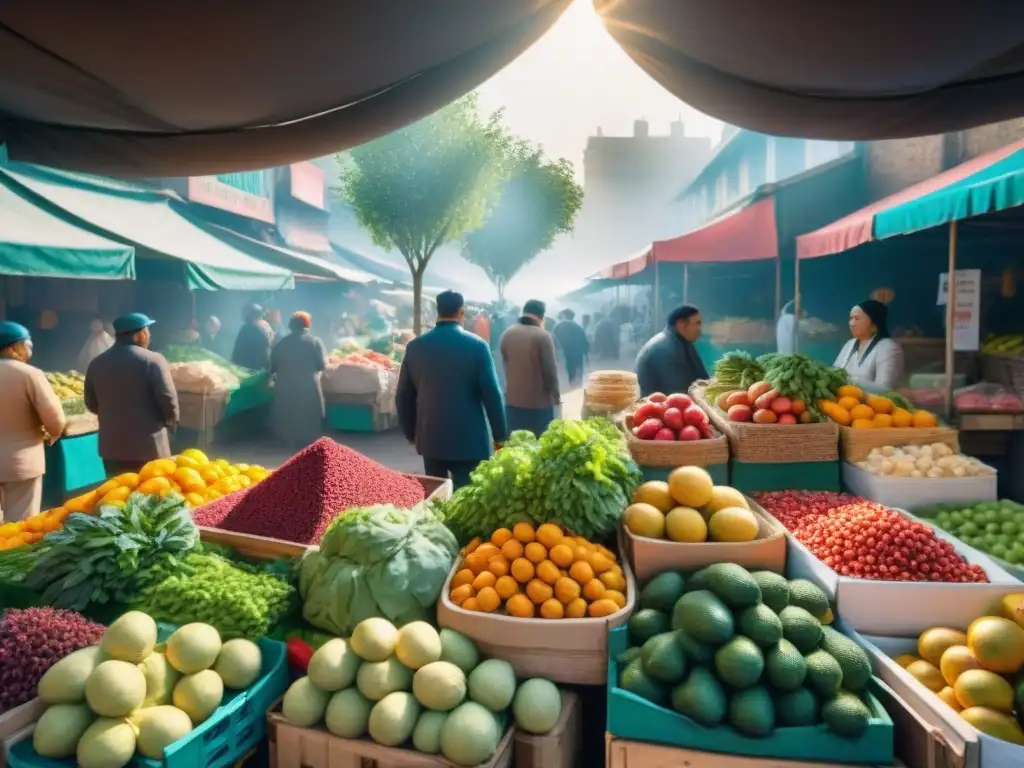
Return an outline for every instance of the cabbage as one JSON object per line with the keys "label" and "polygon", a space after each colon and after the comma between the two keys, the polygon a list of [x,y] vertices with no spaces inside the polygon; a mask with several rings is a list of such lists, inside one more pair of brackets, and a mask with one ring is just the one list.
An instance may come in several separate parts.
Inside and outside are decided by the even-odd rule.
{"label": "cabbage", "polygon": [[299,589],[304,604],[303,615],[310,624],[338,636],[349,637],[358,623],[370,617],[383,617],[398,626],[417,620],[433,620],[431,613],[458,552],[458,544],[453,534],[445,527],[443,517],[427,504],[407,510],[385,505],[349,510],[335,519],[323,535],[319,548],[311,550],[304,556],[300,566]]}

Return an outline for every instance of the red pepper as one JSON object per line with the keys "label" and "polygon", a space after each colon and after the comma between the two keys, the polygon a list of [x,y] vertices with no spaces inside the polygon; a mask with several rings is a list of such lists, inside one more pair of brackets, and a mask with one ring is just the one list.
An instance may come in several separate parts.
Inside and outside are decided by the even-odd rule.
{"label": "red pepper", "polygon": [[302,639],[293,637],[286,642],[288,664],[291,668],[302,673],[306,672],[314,651],[313,647]]}

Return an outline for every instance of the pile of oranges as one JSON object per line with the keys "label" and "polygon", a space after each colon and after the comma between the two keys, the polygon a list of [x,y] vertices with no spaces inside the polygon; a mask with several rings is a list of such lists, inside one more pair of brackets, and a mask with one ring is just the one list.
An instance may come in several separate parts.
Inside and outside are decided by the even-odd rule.
{"label": "pile of oranges", "polygon": [[49,533],[62,527],[64,519],[73,512],[91,513],[106,505],[122,506],[133,492],[163,496],[171,492],[181,493],[189,505],[195,508],[231,493],[261,482],[270,474],[267,469],[256,465],[232,464],[225,459],[211,460],[199,449],[189,449],[174,457],[150,461],[142,467],[138,473],[125,473],[109,479],[94,490],[69,500],[61,507],[52,509],[24,520],[0,525],[0,551],[34,543]]}
{"label": "pile of oranges", "polygon": [[535,528],[526,522],[516,524],[512,529],[502,528],[495,531],[487,542],[474,538],[462,552],[462,566],[451,579],[449,600],[465,610],[493,613],[503,608],[507,615],[520,618],[540,617],[546,619],[605,617],[624,609],[626,604],[626,579],[614,553],[581,537],[574,537],[554,523],[545,523]]}

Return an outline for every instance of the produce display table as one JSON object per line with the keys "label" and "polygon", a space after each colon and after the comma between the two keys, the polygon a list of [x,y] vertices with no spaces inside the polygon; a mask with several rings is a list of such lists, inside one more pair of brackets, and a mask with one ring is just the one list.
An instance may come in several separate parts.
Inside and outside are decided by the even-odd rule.
{"label": "produce display table", "polygon": [[248,414],[271,402],[273,398],[273,390],[266,372],[262,372],[247,379],[238,389],[231,391],[218,391],[205,393],[185,392],[178,392],[179,405],[181,414],[179,428],[195,432],[196,438],[188,442],[203,450],[213,442],[216,429],[223,422],[241,414]]}
{"label": "produce display table", "polygon": [[398,426],[397,413],[386,413],[380,409],[378,396],[372,393],[360,395],[332,393],[325,393],[326,409],[326,424],[328,428],[335,431],[369,433],[386,431]]}
{"label": "produce display table", "polygon": [[98,447],[98,430],[87,433],[63,437],[45,450],[46,462],[46,472],[43,485],[43,509],[59,506],[68,498],[74,496],[76,491],[101,483],[107,478]]}

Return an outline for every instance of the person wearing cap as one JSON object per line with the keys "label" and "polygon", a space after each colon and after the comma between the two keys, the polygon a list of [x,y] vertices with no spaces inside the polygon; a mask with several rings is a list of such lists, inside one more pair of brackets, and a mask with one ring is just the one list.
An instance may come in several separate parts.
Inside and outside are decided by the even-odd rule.
{"label": "person wearing cap", "polygon": [[492,454],[492,448],[504,442],[508,435],[502,397],[489,347],[485,341],[464,329],[465,309],[463,297],[454,291],[444,291],[436,297],[438,319],[434,328],[408,343],[395,395],[399,421],[405,435],[423,458],[425,475],[451,480],[456,488],[468,485],[472,471]]}
{"label": "person wearing cap", "polygon": [[65,418],[60,401],[47,381],[43,372],[28,363],[32,356],[32,344],[28,330],[19,323],[0,321],[0,402],[4,403],[0,411],[0,523],[19,521],[39,512],[42,498],[42,478],[45,472],[45,441],[53,442],[62,435],[65,425]]}
{"label": "person wearing cap", "polygon": [[315,441],[322,435],[325,404],[321,383],[321,374],[326,366],[326,351],[321,339],[311,334],[311,318],[308,312],[295,312],[289,322],[289,334],[277,342],[271,354],[270,374],[274,376],[274,392],[271,410],[271,427],[276,436],[294,449],[300,449]]}
{"label": "person wearing cap", "polygon": [[270,366],[270,355],[273,342],[273,332],[269,325],[264,319],[264,308],[257,304],[248,304],[243,311],[243,325],[236,338],[231,358],[232,363],[254,371],[268,370]]}
{"label": "person wearing cap", "polygon": [[523,306],[523,314],[517,323],[506,330],[501,339],[500,347],[506,378],[506,415],[510,431],[527,430],[538,436],[546,430],[561,402],[555,343],[550,333],[544,329],[545,303],[531,299]]}
{"label": "person wearing cap", "polygon": [[903,374],[904,364],[903,350],[899,343],[892,339],[888,327],[888,307],[876,299],[866,299],[850,309],[849,326],[852,338],[844,345],[834,363],[834,367],[845,370],[852,381],[866,391],[877,394],[885,393],[895,388]]}
{"label": "person wearing cap", "polygon": [[99,417],[99,451],[108,476],[134,471],[150,460],[171,457],[169,430],[175,428],[180,417],[178,399],[167,362],[163,356],[150,350],[150,328],[155,322],[143,313],[133,313],[114,320],[115,344],[91,362],[86,373],[84,393],[85,406]]}

